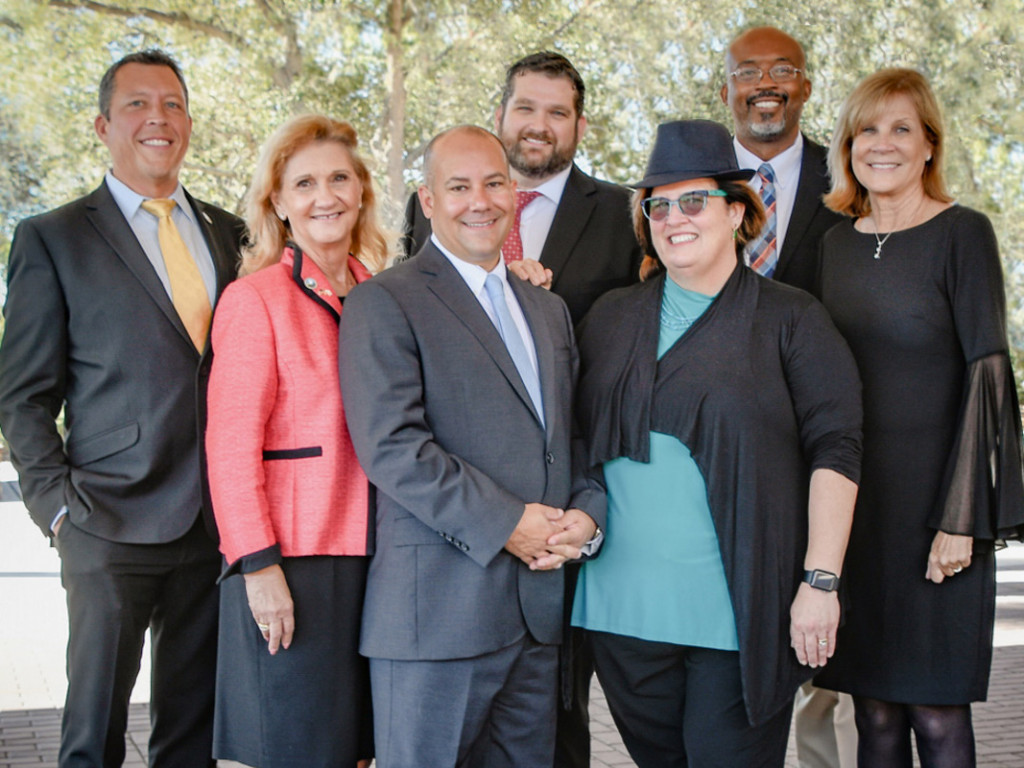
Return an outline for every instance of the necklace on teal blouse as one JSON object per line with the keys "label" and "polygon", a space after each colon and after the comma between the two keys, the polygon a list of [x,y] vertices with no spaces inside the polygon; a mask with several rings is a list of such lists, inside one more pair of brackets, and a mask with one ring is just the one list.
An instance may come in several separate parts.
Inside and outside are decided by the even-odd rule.
{"label": "necklace on teal blouse", "polygon": [[660,320],[661,326],[667,330],[674,331],[685,331],[694,323],[697,318],[690,317],[679,309],[672,307],[667,299],[662,301]]}
{"label": "necklace on teal blouse", "polygon": [[665,331],[679,335],[686,332],[700,317],[715,297],[706,296],[683,288],[667,277],[662,298],[660,316],[661,328]]}

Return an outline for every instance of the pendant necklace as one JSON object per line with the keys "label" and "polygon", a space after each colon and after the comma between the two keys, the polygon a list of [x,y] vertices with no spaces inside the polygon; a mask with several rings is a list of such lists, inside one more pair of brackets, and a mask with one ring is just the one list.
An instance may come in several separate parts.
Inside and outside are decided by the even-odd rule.
{"label": "pendant necklace", "polygon": [[888,233],[884,238],[880,238],[876,230],[874,234],[876,241],[877,245],[876,250],[874,253],[874,259],[878,260],[880,259],[881,251],[883,246],[892,235],[895,230]]}

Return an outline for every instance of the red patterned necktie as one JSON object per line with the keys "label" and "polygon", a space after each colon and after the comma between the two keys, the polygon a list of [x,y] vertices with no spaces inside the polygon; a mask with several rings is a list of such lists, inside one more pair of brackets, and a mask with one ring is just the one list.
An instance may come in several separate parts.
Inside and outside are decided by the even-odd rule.
{"label": "red patterned necktie", "polygon": [[523,211],[526,206],[542,193],[535,191],[516,191],[516,205],[514,223],[502,247],[502,253],[505,264],[524,259],[523,247],[520,234],[520,224]]}

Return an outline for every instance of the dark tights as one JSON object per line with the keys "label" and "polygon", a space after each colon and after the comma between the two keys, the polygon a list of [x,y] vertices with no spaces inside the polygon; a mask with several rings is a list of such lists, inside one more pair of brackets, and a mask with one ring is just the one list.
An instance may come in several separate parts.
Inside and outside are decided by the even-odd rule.
{"label": "dark tights", "polygon": [[976,768],[974,738],[969,705],[957,706],[932,706],[900,704],[862,697],[854,697],[856,724],[858,732],[858,768],[911,768],[913,764],[911,751],[910,732],[914,732],[921,768]]}

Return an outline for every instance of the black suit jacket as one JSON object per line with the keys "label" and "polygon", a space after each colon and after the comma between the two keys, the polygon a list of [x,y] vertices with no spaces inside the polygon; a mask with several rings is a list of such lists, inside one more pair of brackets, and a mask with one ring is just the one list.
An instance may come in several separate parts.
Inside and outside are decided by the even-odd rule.
{"label": "black suit jacket", "polygon": [[[638,282],[642,252],[633,232],[630,211],[630,194],[628,189],[590,177],[573,164],[540,258],[541,263],[553,272],[552,290],[566,302],[574,324],[578,324],[595,300],[609,290]],[[418,252],[429,239],[432,227],[419,206],[418,195],[410,196],[406,209],[403,245],[407,257]]]}
{"label": "black suit jacket", "polygon": [[[22,221],[16,231],[9,259],[5,333],[0,349],[0,426],[9,443],[26,504],[35,522],[46,534],[56,513],[66,504],[73,525],[96,536],[117,542],[156,543],[172,541],[188,531],[203,507],[197,383],[208,366],[209,351],[198,353],[148,258],[104,183],[94,192],[53,211]],[[233,277],[243,226],[239,218],[189,197],[215,264],[218,295]],[[55,419],[63,407],[66,440],[58,432]]]}
{"label": "black suit jacket", "polygon": [[818,296],[817,284],[819,249],[824,233],[845,217],[828,209],[822,201],[822,197],[830,188],[826,149],[805,136],[799,181],[793,210],[775,274],[773,279],[804,289]]}

